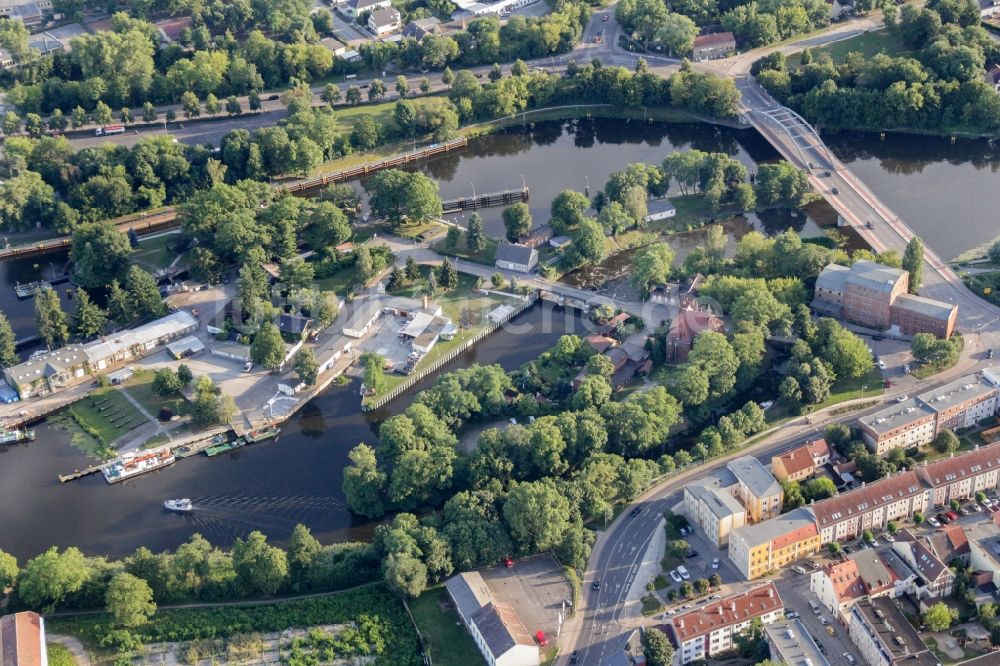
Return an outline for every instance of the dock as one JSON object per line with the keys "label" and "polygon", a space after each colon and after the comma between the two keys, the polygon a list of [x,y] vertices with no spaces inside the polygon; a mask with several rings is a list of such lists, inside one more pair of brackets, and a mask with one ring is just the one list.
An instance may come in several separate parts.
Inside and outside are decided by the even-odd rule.
{"label": "dock", "polygon": [[58,476],[60,483],[64,483],[84,477],[93,474],[101,472],[108,463],[103,463],[80,470],[76,470],[72,473]]}

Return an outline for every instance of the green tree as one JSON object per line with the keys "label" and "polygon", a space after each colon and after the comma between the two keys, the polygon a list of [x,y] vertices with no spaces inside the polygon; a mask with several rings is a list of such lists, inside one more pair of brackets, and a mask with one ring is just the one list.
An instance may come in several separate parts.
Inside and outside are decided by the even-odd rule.
{"label": "green tree", "polygon": [[285,583],[288,573],[288,564],[285,552],[279,548],[268,545],[266,537],[256,529],[244,540],[238,538],[233,545],[232,550],[233,569],[236,575],[236,585],[247,595],[272,595],[279,591]]}
{"label": "green tree", "polygon": [[819,477],[806,482],[803,487],[803,494],[807,501],[816,501],[830,497],[837,494],[837,487],[831,479],[824,477]]}
{"label": "green tree", "polygon": [[698,33],[698,27],[692,19],[680,13],[668,13],[663,23],[656,34],[656,39],[666,47],[670,55],[677,54],[685,54],[692,50],[694,39]]}
{"label": "green tree", "polygon": [[0,311],[0,366],[5,367],[10,367],[21,362],[16,350],[16,338],[8,319],[4,313]]}
{"label": "green tree", "polygon": [[180,364],[177,369],[177,376],[180,381],[182,387],[188,386],[193,380],[193,374],[190,368],[185,364]]}
{"label": "green tree", "polygon": [[79,338],[88,340],[98,335],[107,323],[107,314],[95,303],[91,300],[88,293],[82,289],[78,289],[76,293],[77,303],[73,318],[73,328]]}
{"label": "green tree", "polygon": [[958,450],[960,446],[960,441],[953,431],[946,429],[942,429],[934,439],[932,443],[933,447],[941,453],[951,453]]}
{"label": "green tree", "polygon": [[385,218],[394,224],[400,224],[405,219],[415,222],[442,216],[442,206],[437,183],[420,173],[409,173],[393,169],[387,169],[378,173],[367,181],[364,186],[369,195],[369,203],[374,215]]}
{"label": "green tree", "polygon": [[584,194],[574,190],[563,190],[553,200],[550,207],[551,218],[550,223],[554,231],[561,234],[579,225],[591,205],[590,201]]}
{"label": "green tree", "polygon": [[94,122],[99,125],[107,125],[112,123],[113,119],[113,113],[110,107],[102,101],[98,101],[95,107],[93,114]]}
{"label": "green tree", "polygon": [[454,250],[457,246],[461,238],[461,229],[455,225],[448,228],[446,239],[446,244],[447,248]]}
{"label": "green tree", "polygon": [[922,241],[919,237],[914,236],[907,244],[902,260],[902,268],[909,272],[909,293],[916,293],[922,283],[922,279],[924,256],[924,245]]}
{"label": "green tree", "polygon": [[109,291],[107,300],[109,318],[116,323],[121,325],[125,325],[132,321],[135,317],[133,307],[127,293],[121,286],[118,280],[112,280],[109,287]]}
{"label": "green tree", "polygon": [[315,353],[312,348],[303,348],[298,351],[294,358],[293,368],[301,381],[310,387],[315,384],[318,373],[318,364]]}
{"label": "green tree", "polygon": [[372,352],[365,352],[360,358],[363,369],[363,384],[369,391],[376,395],[384,391],[386,387],[386,382],[384,371],[385,359],[379,354]]}
{"label": "green tree", "polygon": [[606,255],[607,249],[605,242],[604,231],[596,221],[587,218],[583,220],[579,226],[576,240],[572,246],[570,254],[582,264],[596,264],[603,260]]}
{"label": "green tree", "polygon": [[27,606],[45,613],[51,613],[68,597],[80,591],[89,580],[90,574],[86,558],[76,547],[70,547],[60,554],[54,546],[43,553],[28,561],[23,571],[19,577],[17,590],[18,596]]}
{"label": "green tree", "polygon": [[297,524],[291,534],[287,551],[289,574],[293,584],[293,589],[300,590],[302,584],[306,582],[306,577],[317,557],[322,552],[322,546],[305,525]]}
{"label": "green tree", "polygon": [[151,316],[160,317],[166,314],[167,307],[160,295],[158,286],[151,274],[136,265],[132,265],[128,269],[124,287],[130,298],[133,313],[140,313],[144,316]]}
{"label": "green tree", "polygon": [[66,316],[62,308],[56,290],[51,289],[47,290],[35,290],[35,314],[37,329],[40,336],[46,343],[49,348],[57,347],[65,343],[69,338],[69,329]]}
{"label": "green tree", "polygon": [[519,238],[525,236],[530,232],[532,225],[532,218],[527,204],[523,203],[517,203],[503,210],[502,215],[503,220],[506,230],[506,236],[507,240],[513,243],[517,243]]}
{"label": "green tree", "polygon": [[958,620],[958,611],[952,608],[943,602],[937,602],[930,607],[923,615],[923,622],[930,631],[945,631],[951,627],[953,623]]}
{"label": "green tree", "polygon": [[7,589],[13,587],[16,581],[19,571],[17,560],[13,555],[0,550],[0,596],[4,595]]}
{"label": "green tree", "polygon": [[407,257],[404,269],[404,277],[411,282],[420,279],[420,270],[418,265],[413,256],[411,255]]}
{"label": "green tree", "polygon": [[470,253],[477,253],[482,252],[485,248],[487,243],[487,239],[484,222],[478,213],[474,213],[469,217],[466,239],[467,248]]}
{"label": "green tree", "polygon": [[21,126],[21,118],[13,111],[8,110],[5,114],[2,121],[0,124],[0,129],[2,129],[4,134],[9,137],[15,135],[20,132]]}
{"label": "green tree", "polygon": [[111,578],[105,596],[105,608],[116,626],[126,628],[133,628],[146,624],[155,612],[157,607],[153,600],[153,593],[149,584],[141,578],[126,572],[119,572]]}
{"label": "green tree", "polygon": [[142,117],[144,122],[150,123],[156,121],[158,117],[158,112],[152,102],[146,101],[143,105],[143,112]]}
{"label": "green tree", "polygon": [[361,92],[359,87],[351,85],[353,86],[349,86],[346,92],[345,97],[347,103],[353,106],[359,104],[361,101]]}
{"label": "green tree", "polygon": [[342,95],[340,88],[336,84],[330,83],[325,86],[321,96],[322,101],[332,108],[337,103],[341,101]]}
{"label": "green tree", "polygon": [[632,276],[633,284],[644,294],[648,294],[650,287],[654,285],[666,283],[670,276],[674,259],[674,252],[668,243],[654,243],[641,249],[635,256],[633,261]]}
{"label": "green tree", "polygon": [[385,492],[387,478],[385,472],[379,469],[374,449],[366,444],[359,444],[350,451],[349,456],[351,464],[345,468],[342,489],[345,495],[348,507],[355,513],[370,518],[377,518],[385,513]]}
{"label": "green tree", "polygon": [[126,236],[108,221],[82,223],[71,234],[70,254],[74,261],[74,275],[78,284],[91,288],[107,286],[112,279],[123,277],[129,266],[128,256],[131,252],[131,247]]}
{"label": "green tree", "polygon": [[448,290],[455,289],[458,285],[458,274],[454,264],[445,258],[438,270],[438,283],[443,289]]}
{"label": "green tree", "polygon": [[560,493],[552,480],[546,479],[541,481],[522,483],[512,488],[503,506],[503,514],[510,528],[512,537],[522,552],[535,552],[549,550],[559,544],[570,523],[571,509],[568,500]]}
{"label": "green tree", "polygon": [[78,128],[87,123],[87,115],[85,109],[78,105],[71,111],[71,123],[74,128]]}
{"label": "green tree", "polygon": [[278,327],[271,322],[264,322],[254,336],[250,349],[250,354],[252,361],[272,371],[276,371],[284,361],[285,346]]}
{"label": "green tree", "polygon": [[673,663],[674,649],[666,636],[662,631],[655,627],[651,627],[644,630],[643,635],[643,649],[647,664],[650,666],[669,666]]}
{"label": "green tree", "polygon": [[406,76],[402,75],[397,75],[395,89],[397,93],[400,97],[406,97],[409,92],[409,84]]}
{"label": "green tree", "polygon": [[200,116],[201,110],[200,102],[196,94],[187,90],[181,97],[181,104],[185,117],[189,119],[193,117]]}
{"label": "green tree", "polygon": [[178,392],[184,387],[178,374],[170,368],[160,368],[155,371],[153,381],[151,387],[154,393],[162,397],[166,397],[174,394]]}
{"label": "green tree", "polygon": [[445,67],[442,72],[441,77],[442,83],[446,86],[450,87],[454,79],[454,74],[450,67]]}

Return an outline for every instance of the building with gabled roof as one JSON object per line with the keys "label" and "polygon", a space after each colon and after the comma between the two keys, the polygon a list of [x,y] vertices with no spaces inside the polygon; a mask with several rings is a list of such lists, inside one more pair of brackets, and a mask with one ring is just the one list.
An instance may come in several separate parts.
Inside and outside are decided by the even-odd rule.
{"label": "building with gabled roof", "polygon": [[914,472],[929,489],[927,507],[936,507],[949,505],[952,500],[963,500],[974,497],[979,492],[994,489],[1000,484],[1000,442],[986,446],[978,446],[971,451],[917,467]]}
{"label": "building with gabled roof", "polygon": [[538,265],[538,253],[536,249],[525,245],[506,243],[498,244],[495,255],[495,264],[497,268],[523,273],[530,273]]}
{"label": "building with gabled roof", "polygon": [[939,661],[930,651],[902,612],[890,598],[881,597],[874,599],[862,599],[850,608],[849,625],[849,636],[858,648],[863,661],[872,666],[892,666],[896,664],[905,664],[905,666],[939,666]]}
{"label": "building with gabled roof", "polygon": [[733,530],[730,535],[728,557],[740,573],[749,580],[761,577],[798,559],[817,553],[822,545],[813,514],[804,506],[769,520]]}
{"label": "building with gabled roof", "polygon": [[494,597],[488,585],[477,571],[461,573],[450,578],[446,581],[445,586],[459,615],[468,627],[471,623],[473,615],[482,607],[494,601]]}
{"label": "building with gabled roof", "polygon": [[473,615],[470,630],[474,640],[488,663],[497,666],[537,666],[540,662],[540,654],[539,647],[512,607],[505,603],[493,601],[485,605]]}
{"label": "building with gabled roof", "polygon": [[817,468],[829,462],[831,457],[831,450],[825,439],[820,438],[806,443],[789,451],[772,457],[771,462],[771,471],[774,477],[781,482],[805,480],[812,476]]}
{"label": "building with gabled roof", "polygon": [[954,585],[955,575],[945,563],[938,558],[928,541],[917,537],[905,528],[897,534],[896,541],[892,543],[892,551],[897,555],[917,574],[918,578],[915,584],[915,591],[919,599],[935,599],[952,595]]}
{"label": "building with gabled roof", "polygon": [[890,521],[897,521],[909,518],[916,511],[922,511],[926,508],[924,486],[915,471],[906,471],[814,503],[810,507],[824,543],[853,539],[869,529],[877,531],[885,528]]}
{"label": "building with gabled roof", "polygon": [[867,597],[892,596],[896,594],[898,577],[875,550],[863,549],[858,552],[850,554],[840,561],[829,564],[810,575],[810,591],[814,593],[823,605],[838,615],[843,612],[859,599]]}
{"label": "building with gabled roof", "polygon": [[751,589],[676,615],[665,625],[668,636],[677,648],[677,655],[681,664],[686,664],[692,661],[705,659],[730,649],[734,646],[733,637],[747,630],[754,619],[759,619],[766,625],[783,619],[783,604],[773,583],[768,582]]}
{"label": "building with gabled roof", "polygon": [[26,611],[0,617],[0,663],[4,666],[48,666],[44,619],[36,613],[29,611]]}

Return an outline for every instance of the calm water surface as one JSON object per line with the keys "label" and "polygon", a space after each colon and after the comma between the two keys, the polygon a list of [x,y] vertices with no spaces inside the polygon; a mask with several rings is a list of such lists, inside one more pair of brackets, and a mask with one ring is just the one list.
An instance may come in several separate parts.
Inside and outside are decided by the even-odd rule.
{"label": "calm water surface", "polygon": [[[286,539],[297,522],[305,523],[325,542],[365,539],[373,525],[349,514],[340,488],[348,451],[361,441],[376,444],[375,425],[387,416],[405,409],[418,387],[379,413],[361,415],[356,383],[345,388],[329,388],[283,425],[280,438],[217,458],[194,456],[166,469],[109,487],[99,474],[61,485],[56,475],[93,463],[68,443],[68,434],[42,425],[36,443],[0,447],[0,548],[24,559],[52,546],[77,546],[92,554],[122,555],[144,545],[156,550],[176,547],[196,531],[222,546],[255,528],[278,540]],[[511,370],[538,356],[566,331],[584,332],[579,318],[540,305],[517,318],[510,330],[502,330],[452,363],[447,370],[473,363],[498,363]],[[198,509],[191,515],[168,514],[162,507],[162,499],[192,497]]]}

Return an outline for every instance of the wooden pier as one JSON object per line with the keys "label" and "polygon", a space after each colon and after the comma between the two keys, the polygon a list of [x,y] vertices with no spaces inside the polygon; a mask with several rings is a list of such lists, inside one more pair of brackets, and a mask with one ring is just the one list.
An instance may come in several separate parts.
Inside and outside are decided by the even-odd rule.
{"label": "wooden pier", "polygon": [[[140,235],[176,226],[177,222],[176,210],[172,208],[153,214],[131,216],[116,223],[116,228],[123,233],[133,230]],[[70,236],[65,236],[19,245],[14,245],[0,249],[0,260],[42,254],[68,248],[70,244]]]}
{"label": "wooden pier", "polygon": [[443,214],[450,214],[490,207],[509,206],[516,203],[528,202],[529,198],[529,190],[526,186],[519,190],[506,190],[502,192],[479,195],[472,197],[463,197],[442,202]]}
{"label": "wooden pier", "polygon": [[84,477],[96,473],[101,472],[108,463],[100,463],[102,464],[92,466],[81,470],[77,470],[72,473],[58,476],[60,483],[64,483]]}

